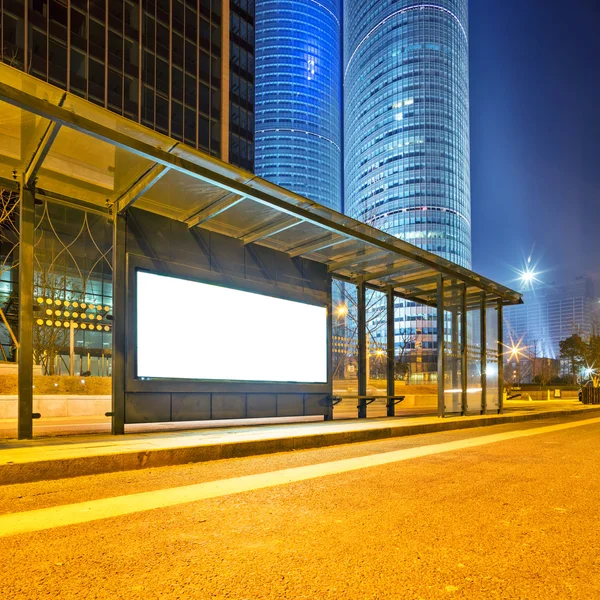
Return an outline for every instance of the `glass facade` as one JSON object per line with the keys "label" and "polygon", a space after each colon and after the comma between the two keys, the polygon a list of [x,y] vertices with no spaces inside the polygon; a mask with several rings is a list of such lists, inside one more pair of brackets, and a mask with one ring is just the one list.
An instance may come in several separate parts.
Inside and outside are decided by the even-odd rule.
{"label": "glass facade", "polygon": [[344,85],[345,101],[345,205],[347,214],[465,267],[471,266],[468,41],[468,0],[437,0],[426,4],[408,0],[347,0],[345,15]]}
{"label": "glass facade", "polygon": [[253,61],[249,58],[253,53],[253,0],[231,0],[230,11],[231,25],[237,25],[231,36],[229,71],[222,68],[222,22],[223,8],[221,0],[72,0],[68,3],[60,0],[0,0],[1,16],[0,60],[173,138],[221,157],[222,83],[223,73],[230,72],[230,112],[240,118],[243,125],[231,125],[231,162],[246,168],[252,168],[252,128],[246,125],[252,121],[253,99]]}
{"label": "glass facade", "polygon": [[263,0],[256,5],[256,170],[257,175],[336,210],[341,210],[341,146],[341,0]]}
{"label": "glass facade", "polygon": [[229,162],[251,171],[254,171],[254,72],[255,68],[254,47],[254,22],[255,0],[231,0],[230,9],[230,92],[230,129]]}

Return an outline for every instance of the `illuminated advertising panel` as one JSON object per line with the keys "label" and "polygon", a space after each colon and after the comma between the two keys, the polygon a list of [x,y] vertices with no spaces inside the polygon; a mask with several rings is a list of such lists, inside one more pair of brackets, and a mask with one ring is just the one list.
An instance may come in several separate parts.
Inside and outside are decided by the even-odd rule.
{"label": "illuminated advertising panel", "polygon": [[327,383],[327,307],[308,304],[195,281],[141,271],[137,271],[137,329],[136,350],[137,378],[197,379],[202,380],[308,383]]}

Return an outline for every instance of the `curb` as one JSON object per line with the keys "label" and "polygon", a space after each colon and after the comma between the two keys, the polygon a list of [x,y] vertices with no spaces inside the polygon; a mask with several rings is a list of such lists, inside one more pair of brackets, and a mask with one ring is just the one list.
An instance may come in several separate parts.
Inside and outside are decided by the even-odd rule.
{"label": "curb", "polygon": [[0,465],[0,485],[6,485],[67,478],[116,472],[254,456],[297,450],[305,450],[352,443],[367,442],[415,435],[553,418],[600,412],[600,406],[593,408],[549,411],[540,413],[467,417],[454,421],[439,420],[430,423],[385,425],[376,428],[317,433],[259,440],[245,440],[189,446],[118,452],[106,455],[91,455],[72,458],[62,458]]}

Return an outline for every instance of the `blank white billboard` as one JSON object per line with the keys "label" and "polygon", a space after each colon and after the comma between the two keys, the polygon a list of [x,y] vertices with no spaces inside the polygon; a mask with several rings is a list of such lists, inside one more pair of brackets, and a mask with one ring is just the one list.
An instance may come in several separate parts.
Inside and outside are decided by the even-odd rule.
{"label": "blank white billboard", "polygon": [[325,383],[327,379],[327,308],[174,277],[137,271],[137,376],[152,378],[313,383]]}

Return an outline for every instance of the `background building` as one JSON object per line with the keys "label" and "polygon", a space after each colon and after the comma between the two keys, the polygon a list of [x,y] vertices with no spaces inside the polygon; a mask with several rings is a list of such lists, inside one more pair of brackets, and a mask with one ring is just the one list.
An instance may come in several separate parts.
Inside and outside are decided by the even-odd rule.
{"label": "background building", "polygon": [[[345,210],[349,215],[463,266],[470,267],[471,261],[468,4],[468,0],[438,0],[425,4],[411,0],[350,0],[346,4],[344,26],[344,86]],[[430,310],[410,302],[399,302],[397,308],[396,348],[408,351],[414,371],[432,371],[436,356],[435,325]]]}
{"label": "background building", "polygon": [[556,359],[560,358],[559,342],[576,333],[586,335],[590,333],[597,304],[594,294],[594,288],[591,278],[584,275],[565,285],[550,285],[538,286],[534,289],[523,294],[524,305],[507,307],[504,314],[505,340],[516,343],[520,340],[528,355]]}
{"label": "background building", "polygon": [[253,166],[254,0],[207,0],[159,2],[144,0],[74,0],[70,2],[35,0],[24,2],[0,0],[2,19],[0,46],[0,60],[162,133],[250,170]]}
{"label": "background building", "polygon": [[[0,0],[0,60],[29,74],[184,143],[251,171],[254,163],[254,0],[172,0],[166,3],[147,0],[30,0],[26,2]],[[36,206],[36,259],[35,290],[37,311],[34,329],[34,357],[45,373],[69,373],[69,348],[75,345],[75,372],[110,375],[112,339],[112,272],[111,267],[112,227],[100,216],[47,203]],[[18,193],[0,189],[0,305],[16,333],[19,299],[14,248],[18,239]],[[0,324],[0,360],[14,358],[15,345],[5,326]],[[71,320],[76,333],[71,343],[66,325]]]}
{"label": "background building", "polygon": [[257,175],[338,211],[342,209],[341,137],[341,0],[296,0],[292,1],[262,0],[256,4],[256,171]]}
{"label": "background building", "polygon": [[344,79],[345,101],[345,211],[351,216],[370,223],[411,243],[467,267],[471,265],[468,40],[467,28],[468,0],[445,0],[424,4],[409,0],[348,0],[345,13]]}

